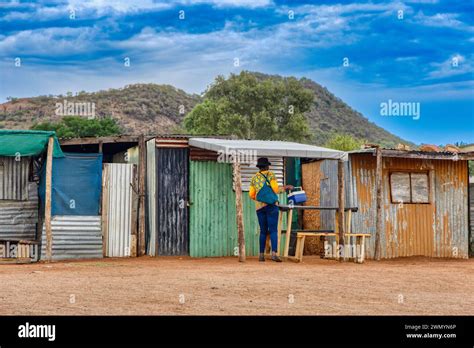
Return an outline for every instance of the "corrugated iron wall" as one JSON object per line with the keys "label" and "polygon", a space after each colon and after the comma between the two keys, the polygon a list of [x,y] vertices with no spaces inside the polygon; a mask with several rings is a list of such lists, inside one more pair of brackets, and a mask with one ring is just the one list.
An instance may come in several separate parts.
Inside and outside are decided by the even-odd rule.
{"label": "corrugated iron wall", "polygon": [[8,157],[0,156],[0,200],[20,200],[24,201],[28,200],[28,180],[31,157],[22,157],[18,159],[15,157]]}
{"label": "corrugated iron wall", "polygon": [[352,203],[358,208],[358,212],[352,214],[351,229],[353,233],[370,233],[372,238],[366,238],[366,256],[373,259],[375,247],[376,215],[376,181],[375,179],[376,165],[375,157],[370,154],[353,154],[349,156],[351,164],[351,174],[350,176],[352,184],[351,186],[352,194],[356,203]]}
{"label": "corrugated iron wall", "polygon": [[469,255],[469,245],[468,206],[467,198],[468,194],[468,161],[433,161],[435,174],[435,193],[436,215],[435,219],[436,227],[436,233],[434,239],[434,248],[433,255],[439,257],[455,257],[467,258]]}
{"label": "corrugated iron wall", "polygon": [[[381,258],[390,258],[420,255],[422,256],[464,258],[468,256],[468,244],[467,171],[467,161],[461,161],[407,159],[399,158],[383,158],[383,209],[381,243]],[[356,189],[359,211],[353,214],[352,223],[352,231],[359,233],[371,233],[372,236],[367,243],[367,256],[372,258],[375,248],[376,203],[375,170],[375,157],[369,154],[350,155],[352,168],[352,180]],[[431,199],[429,204],[395,204],[391,202],[390,193],[389,174],[391,170],[425,170],[429,172]]]}
{"label": "corrugated iron wall", "polygon": [[0,239],[25,240],[35,240],[38,220],[39,201],[38,198],[38,185],[34,182],[30,182],[28,185],[28,200],[24,201],[6,200],[0,200]]}
{"label": "corrugated iron wall", "polygon": [[470,219],[470,256],[474,256],[474,183],[470,183],[469,188],[469,199]]}
{"label": "corrugated iron wall", "polygon": [[[303,188],[309,197],[311,202],[306,205],[314,205],[324,207],[338,207],[338,201],[337,193],[338,189],[338,161],[334,160],[321,160],[302,164],[303,178]],[[309,210],[304,212],[304,229],[335,229],[335,211],[311,211]],[[350,174],[351,170],[349,162],[345,162],[344,166],[345,192],[345,207],[354,207],[354,202],[352,184]]]}
{"label": "corrugated iron wall", "polygon": [[132,185],[134,181],[135,164],[125,164],[109,163],[104,165],[103,178],[103,185],[104,189],[103,200],[105,200],[103,207],[104,234],[106,242],[105,255],[109,257],[123,257],[131,255],[132,208],[133,198]]}
{"label": "corrugated iron wall", "polygon": [[[246,164],[242,163],[241,166],[241,173],[242,191],[249,191],[250,183],[253,177],[259,170],[257,167],[250,164]],[[274,173],[277,179],[278,184],[281,185],[285,182],[284,177],[284,162],[282,157],[268,157],[271,164],[270,170]]]}
{"label": "corrugated iron wall", "polygon": [[156,151],[156,168],[157,175],[156,179],[157,233],[157,255],[189,255],[188,201],[188,181],[189,149],[185,147],[168,148],[158,147]]}
{"label": "corrugated iron wall", "polygon": [[146,142],[147,156],[146,195],[146,199],[147,209],[146,213],[147,225],[146,241],[147,251],[147,255],[156,256],[156,174],[156,153],[155,138]]}
{"label": "corrugated iron wall", "polygon": [[232,168],[230,164],[207,161],[190,161],[190,232],[190,256],[195,257],[230,256],[234,254],[234,249],[237,245],[237,238],[236,223],[229,224],[229,222],[235,215],[235,195],[232,189]]}
{"label": "corrugated iron wall", "polygon": [[[101,216],[74,216],[52,216],[52,260],[59,260],[95,258],[102,258],[102,245],[101,220]],[[43,227],[41,249],[41,259],[45,259],[46,237],[45,228]]]}
{"label": "corrugated iron wall", "polygon": [[[235,256],[238,248],[235,200],[235,193],[232,189],[232,168],[231,164],[208,161],[190,161],[190,199],[191,203],[190,214],[190,256],[195,257]],[[255,211],[255,204],[249,197],[247,192],[243,192],[243,203],[244,225],[246,244],[246,253],[249,257],[258,255],[259,226]],[[280,194],[280,202],[286,203],[286,194]],[[284,243],[284,234],[281,241]]]}

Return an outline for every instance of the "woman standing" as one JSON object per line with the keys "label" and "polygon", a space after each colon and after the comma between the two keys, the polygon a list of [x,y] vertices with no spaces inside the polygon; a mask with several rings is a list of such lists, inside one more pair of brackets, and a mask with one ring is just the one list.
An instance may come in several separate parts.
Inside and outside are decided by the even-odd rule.
{"label": "woman standing", "polygon": [[269,170],[270,163],[267,158],[259,158],[256,165],[260,171],[254,175],[251,181],[249,193],[250,198],[256,201],[256,211],[260,228],[259,251],[259,261],[265,261],[264,254],[267,236],[269,233],[271,242],[272,254],[271,259],[276,262],[282,262],[277,254],[278,236],[278,222],[279,214],[277,193],[281,193],[288,189],[293,189],[292,185],[283,186],[280,190],[274,173]]}

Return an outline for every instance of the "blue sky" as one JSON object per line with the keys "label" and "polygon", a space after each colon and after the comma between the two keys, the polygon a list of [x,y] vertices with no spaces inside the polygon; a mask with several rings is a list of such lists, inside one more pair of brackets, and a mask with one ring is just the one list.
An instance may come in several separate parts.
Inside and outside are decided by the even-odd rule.
{"label": "blue sky", "polygon": [[[149,82],[170,84],[189,92],[201,94],[217,75],[246,70],[310,78],[324,86],[370,120],[397,135],[417,143],[447,144],[459,141],[474,142],[474,6],[472,1],[441,1],[431,0],[359,2],[353,1],[322,1],[307,3],[300,1],[252,0],[185,0],[153,1],[149,0],[125,1],[79,0],[57,1],[3,2],[0,7],[0,102],[4,102],[8,96],[21,97],[114,88],[133,83]],[[421,118],[380,115],[380,103],[389,101],[420,103]],[[131,66],[123,64],[127,57]],[[345,57],[349,64],[344,66]]]}

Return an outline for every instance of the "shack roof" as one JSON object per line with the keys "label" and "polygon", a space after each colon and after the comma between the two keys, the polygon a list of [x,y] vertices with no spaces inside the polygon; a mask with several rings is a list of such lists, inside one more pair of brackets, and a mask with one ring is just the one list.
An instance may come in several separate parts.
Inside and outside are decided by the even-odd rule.
{"label": "shack roof", "polygon": [[[417,150],[411,150],[385,149],[381,149],[383,157],[390,157],[407,158],[422,159],[445,160],[474,160],[474,152],[461,152],[457,153],[444,151],[438,152],[421,151]],[[350,156],[350,154],[360,154],[367,153],[375,155],[376,151],[376,148],[368,148],[348,152]]]}
{"label": "shack roof", "polygon": [[48,141],[51,136],[54,140],[53,152],[53,156],[57,158],[60,157],[64,157],[64,155],[59,144],[58,140],[54,131],[21,130],[0,130],[0,156],[17,156],[18,154],[21,156],[36,156],[41,154],[47,147]]}
{"label": "shack roof", "polygon": [[325,159],[336,159],[347,160],[347,153],[340,151],[325,148],[311,145],[297,143],[293,142],[277,141],[249,140],[237,140],[208,138],[189,138],[189,145],[200,148],[218,152],[239,151],[256,151],[257,156],[271,156],[294,157],[299,157]]}

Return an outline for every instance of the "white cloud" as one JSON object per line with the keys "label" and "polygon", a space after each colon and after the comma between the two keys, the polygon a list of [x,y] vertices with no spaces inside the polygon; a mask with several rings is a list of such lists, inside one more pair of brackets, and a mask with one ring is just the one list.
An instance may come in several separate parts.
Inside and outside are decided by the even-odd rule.
{"label": "white cloud", "polygon": [[426,26],[435,27],[448,28],[464,30],[469,31],[474,31],[474,27],[467,24],[459,20],[459,14],[453,13],[438,13],[434,15],[430,16],[426,15],[420,10],[413,18],[413,23],[420,24]]}
{"label": "white cloud", "polygon": [[432,63],[431,66],[433,68],[428,75],[426,79],[440,79],[460,75],[471,73],[474,73],[474,67],[472,63],[472,58],[468,60],[463,56],[459,54],[455,54],[443,62],[439,63]]}

